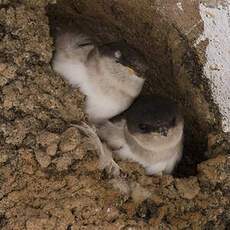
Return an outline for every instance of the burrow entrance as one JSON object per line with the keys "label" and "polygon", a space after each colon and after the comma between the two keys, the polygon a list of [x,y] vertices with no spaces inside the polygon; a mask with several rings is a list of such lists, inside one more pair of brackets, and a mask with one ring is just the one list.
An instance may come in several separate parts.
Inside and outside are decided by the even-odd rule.
{"label": "burrow entrance", "polygon": [[90,35],[99,44],[123,40],[136,49],[145,58],[148,68],[143,74],[146,80],[146,83],[142,92],[149,94],[157,94],[167,96],[176,100],[181,107],[185,119],[184,146],[183,157],[174,173],[175,177],[186,177],[196,175],[196,168],[197,164],[205,160],[205,153],[207,150],[207,137],[209,132],[219,128],[219,122],[212,118],[217,111],[212,102],[209,90],[208,83],[202,79],[202,65],[194,49],[190,46],[189,42],[186,38],[172,22],[162,16],[154,7],[146,12],[142,11],[144,6],[132,5],[128,3],[112,4],[111,2],[97,3],[89,3],[82,1],[60,1],[60,4],[50,5],[47,9],[50,22],[51,32],[52,36],[55,36],[55,31],[57,27],[63,27],[77,28]]}

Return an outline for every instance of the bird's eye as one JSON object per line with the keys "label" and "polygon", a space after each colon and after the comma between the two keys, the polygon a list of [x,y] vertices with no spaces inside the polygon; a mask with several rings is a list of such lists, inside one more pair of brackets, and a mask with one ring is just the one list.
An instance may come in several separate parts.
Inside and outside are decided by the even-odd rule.
{"label": "bird's eye", "polygon": [[120,50],[118,50],[114,52],[114,57],[117,59],[121,58],[122,54]]}
{"label": "bird's eye", "polygon": [[165,127],[160,127],[159,130],[160,134],[164,136],[167,136],[168,132],[168,129]]}
{"label": "bird's eye", "polygon": [[147,124],[139,124],[139,130],[143,133],[147,133],[151,132],[151,126],[150,126]]}

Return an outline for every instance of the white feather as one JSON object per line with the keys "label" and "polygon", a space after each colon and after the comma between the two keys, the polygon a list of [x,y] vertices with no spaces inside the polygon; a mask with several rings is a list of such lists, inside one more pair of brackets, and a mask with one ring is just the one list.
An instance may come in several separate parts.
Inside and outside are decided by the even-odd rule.
{"label": "white feather", "polygon": [[90,120],[94,123],[100,123],[115,116],[128,108],[133,101],[139,94],[142,88],[144,81],[145,80],[135,75],[130,75],[128,68],[118,63],[116,63],[111,59],[107,57],[98,57],[102,59],[95,66],[89,64],[87,58],[90,51],[95,48],[93,45],[89,45],[80,47],[78,45],[82,43],[83,44],[89,41],[87,37],[81,34],[72,34],[69,33],[65,34],[61,34],[57,39],[56,46],[56,50],[53,61],[53,66],[54,70],[63,76],[71,85],[79,87],[82,93],[86,95],[86,102],[85,111],[88,115]]}

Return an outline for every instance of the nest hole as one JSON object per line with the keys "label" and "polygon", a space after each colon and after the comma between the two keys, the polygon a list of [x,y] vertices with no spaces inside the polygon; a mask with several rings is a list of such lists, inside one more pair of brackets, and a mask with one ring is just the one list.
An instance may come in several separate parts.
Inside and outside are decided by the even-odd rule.
{"label": "nest hole", "polygon": [[[187,43],[186,39],[181,42],[181,37],[177,38],[181,45],[181,49],[177,50],[177,56],[184,60],[180,60],[183,65],[185,81],[183,85],[183,80],[178,80],[179,77],[175,75],[175,69],[173,57],[175,55],[170,47],[169,42],[160,32],[157,36],[158,40],[147,41],[155,44],[151,45],[153,50],[149,50],[146,42],[143,42],[143,38],[138,38],[135,28],[128,27],[128,23],[121,26],[117,24],[110,23],[110,18],[107,20],[101,16],[98,20],[95,13],[95,18],[91,18],[87,15],[81,13],[76,6],[70,10],[71,6],[67,6],[64,10],[63,5],[56,5],[49,5],[47,11],[50,23],[51,35],[55,37],[55,29],[64,25],[73,28],[75,27],[90,35],[97,43],[102,44],[106,41],[107,43],[124,39],[129,44],[139,51],[141,55],[143,55],[147,61],[148,69],[145,73],[146,84],[145,85],[143,91],[149,94],[157,94],[170,97],[178,102],[183,112],[185,121],[184,136],[184,147],[182,159],[174,171],[174,177],[184,177],[195,176],[197,173],[197,164],[207,159],[205,156],[207,149],[207,137],[210,130],[210,124],[200,118],[198,110],[192,102],[193,98],[193,94],[188,91],[187,77],[190,76],[196,80],[199,79],[201,72],[201,67],[196,59],[196,55]],[[166,23],[166,26],[159,25],[157,29],[158,32],[166,28],[170,30],[170,25]],[[154,50],[160,43],[165,48],[163,49]],[[130,37],[130,30],[133,30],[134,37]],[[184,74],[180,72],[180,78]],[[126,34],[125,29],[126,28],[128,32]],[[194,85],[198,84],[196,81]],[[146,28],[150,30],[152,28]],[[138,31],[139,26],[137,26]]]}

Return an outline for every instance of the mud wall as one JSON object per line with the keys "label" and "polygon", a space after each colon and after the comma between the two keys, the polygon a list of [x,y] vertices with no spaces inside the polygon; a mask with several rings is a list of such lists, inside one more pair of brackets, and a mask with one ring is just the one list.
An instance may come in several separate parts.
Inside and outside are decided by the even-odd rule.
{"label": "mud wall", "polygon": [[[76,90],[71,89],[61,77],[54,73],[50,65],[53,49],[49,22],[45,8],[48,2],[42,1],[13,1],[1,5],[0,12],[0,138],[0,228],[5,230],[18,229],[120,229],[160,228],[165,229],[226,229],[230,223],[230,159],[219,149],[217,156],[198,165],[198,176],[178,179],[171,176],[155,177],[149,177],[145,176],[142,168],[136,164],[124,162],[119,162],[122,168],[128,175],[126,179],[109,179],[97,168],[97,158],[95,152],[85,150],[85,138],[75,129],[70,127],[70,123],[76,123],[86,119],[82,111],[84,97]],[[113,39],[120,34],[126,34],[128,39],[129,30],[123,28],[123,32],[118,32],[122,26],[118,26],[117,31],[108,26],[108,33],[103,26],[97,33],[102,40],[107,37]],[[157,58],[152,59],[152,54],[148,54],[150,63],[160,74],[155,76],[157,81],[164,76],[170,76],[168,68],[157,67]],[[98,15],[97,20],[101,23],[106,7],[101,10],[101,1],[95,1],[95,11]],[[131,37],[135,30],[130,27],[129,41],[140,48],[142,42]],[[171,88],[167,86],[164,91],[173,96],[177,79]],[[87,8],[82,1],[78,1],[75,7],[78,11]],[[143,40],[143,46],[157,48],[157,40],[149,44]],[[85,13],[80,24],[89,23]],[[162,18],[159,22],[167,29],[168,24]],[[67,12],[71,13],[74,8],[70,7]],[[96,30],[92,22],[94,17],[89,25]],[[163,29],[160,33],[167,37]],[[158,49],[164,50],[160,45],[160,40]],[[168,32],[174,30],[169,26]],[[115,20],[109,19],[112,25]],[[137,22],[142,18],[137,16]],[[213,138],[213,144],[218,140]],[[100,10],[102,17],[98,14]],[[162,90],[164,85],[162,80]],[[153,83],[149,84],[154,87]]]}
{"label": "mud wall", "polygon": [[[228,36],[224,29],[220,30],[222,21],[213,22],[215,14],[210,13],[211,9],[220,14],[227,12],[225,1],[215,1],[208,4],[207,1],[159,1],[90,1],[72,0],[64,1],[60,0],[48,8],[48,12],[51,28],[64,24],[65,29],[77,27],[89,34],[99,43],[121,40],[125,40],[140,51],[146,58],[149,68],[144,74],[147,81],[142,92],[150,94],[162,94],[171,97],[181,105],[185,119],[185,144],[183,161],[179,166],[179,171],[183,171],[181,175],[194,175],[196,171],[196,165],[211,156],[210,152],[218,146],[213,144],[213,139],[218,141],[222,148],[222,143],[229,140],[228,134],[222,134],[228,129],[229,94],[227,85],[228,79],[227,51],[222,46],[214,44],[227,44],[223,38]],[[219,57],[219,65],[219,70],[215,70],[216,60],[213,56]],[[217,37],[218,31],[223,31],[223,36]],[[207,30],[207,25],[211,25],[211,29]],[[211,19],[205,20],[210,15]],[[225,28],[229,27],[224,22]]]}
{"label": "mud wall", "polygon": [[[214,45],[217,44],[228,44],[223,38],[227,37],[227,31],[220,29],[223,21],[212,22],[216,18],[210,10],[216,9],[219,15],[225,15],[224,24],[228,29],[228,18],[227,13],[229,9],[224,4],[225,1],[217,1],[207,4],[207,1],[162,1],[153,0],[135,1],[90,1],[72,0],[64,1],[60,0],[48,9],[51,28],[62,23],[67,27],[71,24],[76,26],[89,34],[99,43],[121,40],[125,40],[139,50],[145,57],[148,63],[149,69],[144,75],[147,80],[143,92],[150,94],[162,94],[173,98],[181,105],[184,113],[185,121],[185,149],[188,159],[185,166],[199,163],[206,158],[203,153],[208,149],[209,136],[211,132],[215,135],[222,135],[221,139],[226,139],[222,131],[228,132],[229,106],[228,108],[230,95],[228,88],[228,71],[229,65],[225,62],[228,58],[228,54],[223,45]],[[222,36],[212,39],[218,35],[218,31],[223,31]],[[218,68],[215,67],[219,61]],[[210,19],[205,20],[209,15]],[[216,31],[212,35],[212,30]],[[216,59],[211,57],[220,57]]]}

